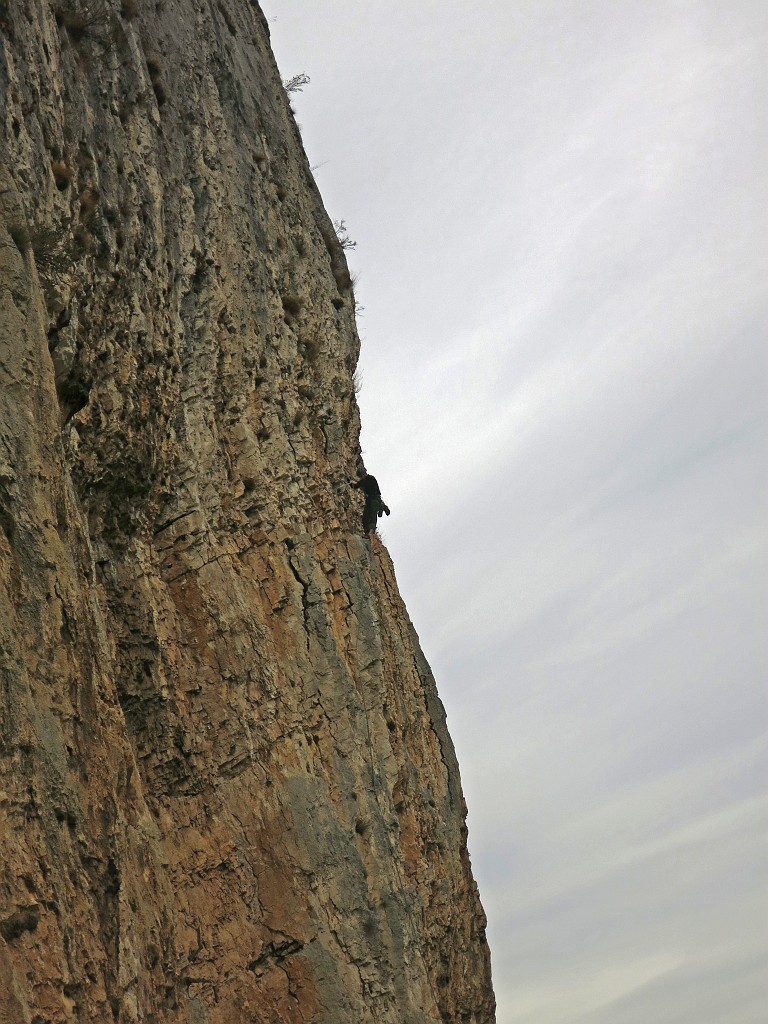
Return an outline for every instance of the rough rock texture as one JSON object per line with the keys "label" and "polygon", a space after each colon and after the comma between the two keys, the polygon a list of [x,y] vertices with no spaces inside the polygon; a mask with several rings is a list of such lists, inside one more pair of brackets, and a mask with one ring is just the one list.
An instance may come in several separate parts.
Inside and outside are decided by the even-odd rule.
{"label": "rough rock texture", "polygon": [[435,685],[400,597],[386,549],[359,538],[359,508],[345,481],[358,460],[359,417],[352,380],[358,354],[353,293],[344,254],[319,198],[269,46],[267,25],[255,2],[227,0],[0,0],[0,958],[0,1024],[64,1022],[329,1022],[491,1022],[495,1017],[484,918],[470,870],[458,770]]}

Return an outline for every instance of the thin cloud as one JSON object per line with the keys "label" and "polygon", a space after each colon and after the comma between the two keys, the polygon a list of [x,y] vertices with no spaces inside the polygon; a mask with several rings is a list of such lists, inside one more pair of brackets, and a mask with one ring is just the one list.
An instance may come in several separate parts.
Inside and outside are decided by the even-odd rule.
{"label": "thin cloud", "polygon": [[307,70],[313,86],[298,100],[311,162],[326,161],[319,182],[330,211],[350,224],[363,270],[363,445],[394,514],[383,525],[405,599],[437,678],[462,767],[474,866],[487,912],[501,1024],[758,1024],[768,995],[764,893],[766,651],[766,323],[768,139],[758,111],[765,91],[768,8],[757,0],[653,2],[642,5],[529,0],[508,4],[369,3],[359,9],[329,0],[313,17],[299,0],[281,0],[272,32],[280,67]]}

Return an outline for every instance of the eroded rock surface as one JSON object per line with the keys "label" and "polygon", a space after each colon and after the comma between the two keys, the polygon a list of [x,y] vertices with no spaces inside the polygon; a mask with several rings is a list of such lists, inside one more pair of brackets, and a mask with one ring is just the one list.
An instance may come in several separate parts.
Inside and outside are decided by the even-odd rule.
{"label": "eroded rock surface", "polygon": [[346,480],[359,458],[359,417],[352,380],[359,350],[352,287],[342,247],[321,204],[270,49],[267,25],[256,3],[241,0],[0,0],[0,950],[0,1024],[118,1021],[147,1024],[490,1022],[495,1018],[484,917],[470,870],[458,769],[435,684],[401,600],[386,548],[364,543]]}

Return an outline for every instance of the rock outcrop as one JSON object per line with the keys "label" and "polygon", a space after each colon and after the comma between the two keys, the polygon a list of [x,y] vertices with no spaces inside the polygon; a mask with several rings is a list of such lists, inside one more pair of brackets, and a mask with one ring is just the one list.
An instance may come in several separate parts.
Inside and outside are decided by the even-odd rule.
{"label": "rock outcrop", "polygon": [[495,1016],[484,918],[470,870],[458,769],[435,684],[399,595],[387,549],[359,537],[359,508],[346,480],[359,459],[359,415],[352,378],[358,355],[353,288],[342,247],[323,208],[271,53],[266,22],[255,1],[241,0],[0,0],[0,916],[0,1023],[116,1022],[149,1024],[491,1022]]}

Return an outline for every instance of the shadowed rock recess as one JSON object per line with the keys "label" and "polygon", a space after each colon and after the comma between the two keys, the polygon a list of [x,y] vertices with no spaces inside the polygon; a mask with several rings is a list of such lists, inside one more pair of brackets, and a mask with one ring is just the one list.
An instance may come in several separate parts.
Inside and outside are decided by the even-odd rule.
{"label": "shadowed rock recess", "polygon": [[359,349],[346,257],[320,201],[270,48],[267,23],[255,2],[228,0],[0,0],[0,830],[0,1024],[183,1022],[191,1024],[492,1022],[494,1007],[484,916],[470,869],[458,768],[435,685],[400,597],[387,550],[359,537],[359,499],[345,483],[359,456],[359,416],[352,380]]}

